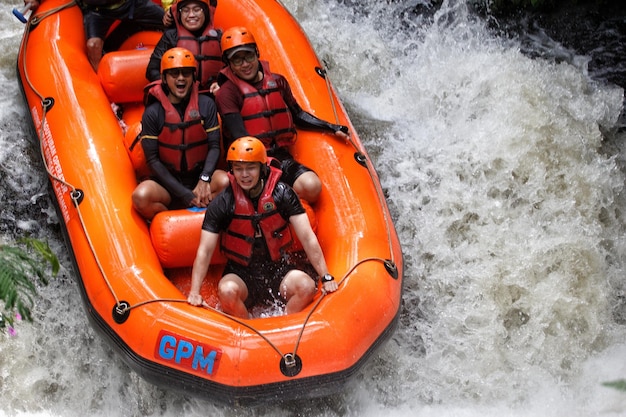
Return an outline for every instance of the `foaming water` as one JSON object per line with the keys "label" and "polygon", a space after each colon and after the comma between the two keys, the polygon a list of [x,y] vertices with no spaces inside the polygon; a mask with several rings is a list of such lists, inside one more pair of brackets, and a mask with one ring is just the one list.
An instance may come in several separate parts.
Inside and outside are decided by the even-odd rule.
{"label": "foaming water", "polygon": [[[304,27],[320,57],[328,64],[330,75],[376,165],[391,206],[404,251],[406,288],[400,326],[393,339],[376,354],[344,392],[330,398],[255,409],[227,408],[153,387],[131,372],[89,327],[69,270],[41,291],[35,326],[19,325],[17,338],[0,338],[0,415],[50,415],[379,416],[555,416],[626,415],[626,394],[603,386],[603,382],[626,378],[626,347],[624,293],[624,156],[615,126],[622,108],[623,90],[591,81],[582,66],[525,57],[516,43],[493,37],[482,23],[471,16],[463,2],[449,1],[435,12],[426,2],[318,1],[289,0],[284,2]],[[37,156],[27,145],[21,125],[26,119],[14,73],[15,55],[21,34],[19,22],[2,13],[12,50],[3,53],[0,71],[10,91],[0,112],[0,162],[10,187],[3,186],[2,234],[9,241],[25,230],[47,238],[62,253],[56,218],[44,201],[45,177],[38,172]],[[418,7],[428,13],[418,16],[409,12]],[[64,267],[70,268],[69,260],[62,256]]]}

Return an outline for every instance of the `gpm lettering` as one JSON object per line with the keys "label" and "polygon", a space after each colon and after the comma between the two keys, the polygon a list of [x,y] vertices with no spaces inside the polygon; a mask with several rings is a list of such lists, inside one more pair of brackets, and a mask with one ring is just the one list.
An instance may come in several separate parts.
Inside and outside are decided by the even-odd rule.
{"label": "gpm lettering", "polygon": [[157,356],[167,361],[172,361],[177,364],[197,371],[204,370],[207,374],[212,375],[217,370],[217,366],[221,355],[221,351],[213,347],[179,337],[169,332],[162,331],[160,335],[157,347]]}

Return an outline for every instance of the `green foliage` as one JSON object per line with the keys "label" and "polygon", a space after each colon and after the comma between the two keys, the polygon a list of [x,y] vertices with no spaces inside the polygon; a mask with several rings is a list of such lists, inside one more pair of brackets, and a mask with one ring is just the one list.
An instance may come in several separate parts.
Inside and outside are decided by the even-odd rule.
{"label": "green foliage", "polygon": [[626,391],[626,380],[622,379],[623,380],[619,380],[607,382],[603,383],[602,385],[620,390],[621,391]]}
{"label": "green foliage", "polygon": [[0,245],[0,300],[4,300],[4,311],[0,312],[0,329],[11,326],[17,313],[23,318],[32,322],[31,310],[34,304],[34,298],[37,294],[36,282],[46,285],[48,281],[44,268],[47,264],[51,264],[53,277],[57,274],[60,267],[58,259],[52,252],[48,244],[34,238],[23,238],[18,242],[27,247],[30,252],[17,246]]}

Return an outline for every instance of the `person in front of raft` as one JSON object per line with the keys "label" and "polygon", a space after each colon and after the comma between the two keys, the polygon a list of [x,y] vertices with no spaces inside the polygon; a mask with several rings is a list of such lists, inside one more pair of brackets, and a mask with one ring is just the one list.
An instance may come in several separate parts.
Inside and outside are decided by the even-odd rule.
{"label": "person in front of raft", "polygon": [[[139,28],[162,30],[164,29],[163,23],[164,9],[151,0],[76,0],[83,13],[83,23],[87,40],[86,44],[88,60],[96,73],[103,54],[105,42],[108,32],[116,21],[122,21],[120,27],[132,25],[133,31]],[[32,13],[39,7],[41,0],[24,0],[24,4],[29,6]]]}
{"label": "person in front of raft", "polygon": [[[320,277],[324,293],[337,291],[338,285],[329,271],[320,245],[298,196],[291,187],[280,181],[281,171],[269,163],[265,147],[261,141],[253,137],[243,137],[236,140],[229,146],[226,158],[230,168],[229,179],[231,184],[211,202],[206,211],[199,245],[193,266],[191,288],[187,300],[191,305],[199,306],[205,303],[200,293],[201,287],[217,245],[228,260],[218,285],[217,293],[222,310],[226,313],[241,318],[249,318],[249,307],[263,303],[272,305],[277,301],[285,303],[285,313],[292,314],[302,310],[313,301],[317,286],[316,274]],[[291,225],[304,250],[306,257],[300,252],[289,252],[288,248],[295,242],[288,225]]]}
{"label": "person in front of raft", "polygon": [[216,78],[223,65],[220,42],[221,30],[214,28],[213,19],[218,0],[178,0],[167,10],[166,15],[171,15],[171,20],[175,26],[166,30],[152,52],[146,71],[146,77],[150,82],[160,79],[160,73],[159,69],[162,56],[165,51],[177,46],[190,50],[194,55],[199,65],[197,77],[200,83],[200,92],[208,92],[212,94],[217,87]]}
{"label": "person in front of raft", "polygon": [[219,88],[215,94],[215,99],[223,124],[224,150],[231,141],[242,136],[254,136],[261,140],[266,147],[269,156],[280,161],[283,174],[282,181],[291,186],[301,198],[312,204],[317,201],[322,188],[322,183],[314,171],[295,160],[289,151],[289,147],[296,142],[296,126],[305,129],[315,129],[334,134],[345,140],[349,139],[347,126],[333,124],[318,118],[302,109],[296,101],[285,77],[270,71],[268,62],[259,60],[259,51],[254,37],[250,31],[244,27],[233,27],[226,30],[222,37],[221,46],[226,67],[222,69],[218,77]]}
{"label": "person in front of raft", "polygon": [[169,208],[195,207],[206,207],[216,193],[228,186],[229,180],[226,172],[216,169],[220,155],[219,134],[219,127],[215,103],[211,98],[198,92],[198,84],[195,79],[196,69],[196,60],[191,52],[183,48],[176,47],[169,50],[164,54],[161,63],[162,79],[152,84],[147,94],[147,103],[142,119],[142,127],[140,138],[146,161],[152,173],[152,177],[139,183],[132,195],[133,206],[144,218],[151,220],[156,214]]}

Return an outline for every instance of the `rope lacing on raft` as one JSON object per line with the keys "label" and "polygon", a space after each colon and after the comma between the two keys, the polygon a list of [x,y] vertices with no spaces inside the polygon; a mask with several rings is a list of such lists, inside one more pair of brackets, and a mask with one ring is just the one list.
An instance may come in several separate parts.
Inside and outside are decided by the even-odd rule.
{"label": "rope lacing on raft", "polygon": [[[70,196],[77,211],[80,223],[97,266],[109,290],[115,301],[114,315],[127,316],[133,309],[156,302],[187,303],[187,299],[165,298],[147,300],[131,305],[119,298],[111,284],[97,255],[91,238],[87,230],[80,208],[80,203],[84,194],[72,184],[53,174],[45,157],[44,144],[44,129],[46,125],[46,115],[50,106],[50,99],[44,97],[33,85],[28,74],[26,62],[27,57],[24,53],[23,60],[23,70],[25,79],[28,85],[41,101],[42,105],[42,118],[40,126],[37,132],[40,144],[40,150],[45,169],[51,180],[65,185],[70,191]],[[248,329],[259,336],[283,358],[288,366],[293,366],[293,358],[296,354],[307,324],[311,317],[326,295],[322,290],[322,295],[314,302],[304,321],[295,342],[293,352],[285,354],[267,337],[261,332],[245,321],[225,313],[204,303],[202,307],[217,313]],[[390,222],[387,212],[383,209],[390,259],[371,257],[360,260],[339,280],[338,284],[340,288],[347,277],[361,264],[372,261],[382,262],[390,275],[397,279],[397,272],[392,242]],[[67,8],[74,6],[77,3],[73,0],[56,8],[31,16],[26,25],[24,40],[24,50],[28,41],[30,30],[46,18]],[[383,192],[377,181],[371,161],[363,158],[369,175],[376,189],[379,203],[383,208],[386,204]],[[336,122],[339,123],[336,107],[333,97],[327,71],[323,70],[321,74],[325,80]],[[363,151],[350,136],[349,141],[352,146],[359,154],[364,155]],[[123,323],[125,318],[118,322]]]}
{"label": "rope lacing on raft", "polygon": [[[289,354],[296,355],[302,337],[307,324],[315,311],[327,294],[323,290],[321,296],[314,302],[303,323],[301,329],[295,342],[293,352],[285,354],[268,338],[261,332],[245,321],[236,317],[223,312],[203,302],[202,308],[215,312],[250,330],[255,333],[265,341],[283,358],[287,357]],[[373,261],[378,261],[386,264],[388,260],[376,257],[370,257],[359,261],[339,280],[338,285],[340,287],[350,274],[360,265],[366,262]],[[144,305],[156,302],[174,302],[187,303],[186,299],[154,299],[138,303],[132,306],[125,307],[128,311]]]}

